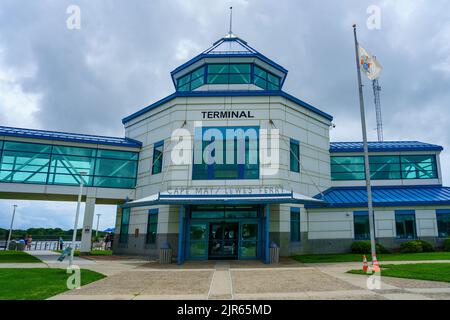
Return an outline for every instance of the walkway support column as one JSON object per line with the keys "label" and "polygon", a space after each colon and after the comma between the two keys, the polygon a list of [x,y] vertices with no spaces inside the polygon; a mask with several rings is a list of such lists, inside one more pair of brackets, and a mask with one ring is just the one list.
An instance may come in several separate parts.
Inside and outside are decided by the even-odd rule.
{"label": "walkway support column", "polygon": [[92,197],[87,197],[86,200],[84,213],[83,226],[81,240],[81,246],[80,250],[82,253],[86,253],[90,252],[91,248],[92,230],[93,223],[94,219],[95,206],[96,198]]}
{"label": "walkway support column", "polygon": [[184,224],[185,208],[182,204],[180,207],[179,230],[178,249],[178,251],[177,264],[180,265],[184,263],[184,245],[183,247],[184,239]]}
{"label": "walkway support column", "polygon": [[265,209],[266,213],[265,214],[265,264],[269,264],[270,263],[269,254],[269,245],[270,241],[269,237],[270,219],[270,208],[269,204],[266,204]]}

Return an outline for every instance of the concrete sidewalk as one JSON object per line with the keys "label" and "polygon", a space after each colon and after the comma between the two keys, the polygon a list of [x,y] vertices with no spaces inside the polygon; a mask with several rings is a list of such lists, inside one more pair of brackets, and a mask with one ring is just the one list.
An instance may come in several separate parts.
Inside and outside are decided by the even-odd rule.
{"label": "concrete sidewalk", "polygon": [[[433,299],[450,300],[450,283],[385,277],[381,277],[381,288],[377,290],[369,290],[367,286],[367,276],[348,274],[348,270],[361,268],[361,263],[340,263],[304,264],[289,260],[283,261],[278,265],[266,265],[259,261],[225,261],[187,262],[183,265],[164,265],[142,258],[113,257],[109,260],[103,257],[97,260],[93,257],[86,259],[82,257],[74,257],[75,265],[107,275],[104,279],[87,285],[77,290],[69,291],[51,298],[55,300],[94,300],[135,299],[139,300],[172,299],[182,300],[201,299],[298,299],[313,300],[317,299],[360,300],[398,299],[423,300]],[[28,252],[44,262],[40,263],[0,264],[0,268],[67,268],[68,258],[63,262],[56,261],[60,254],[50,251],[32,251]],[[402,261],[384,262],[384,264],[432,263],[450,262],[450,261]]]}
{"label": "concrete sidewalk", "polygon": [[362,267],[358,264],[331,264],[316,266],[297,264],[297,268],[292,265],[280,267],[274,266],[259,268],[254,264],[239,265],[235,262],[208,262],[201,268],[201,264],[196,263],[170,268],[163,266],[159,269],[157,264],[146,264],[116,273],[109,277],[88,285],[78,290],[72,291],[50,298],[56,300],[103,299],[134,299],[138,300],[173,299],[179,300],[202,299],[257,299],[291,299],[314,300],[318,299],[349,300],[373,300],[396,299],[424,300],[433,299],[450,299],[450,283],[382,277],[381,290],[368,290],[367,285],[367,276],[356,275],[346,273],[349,269]]}

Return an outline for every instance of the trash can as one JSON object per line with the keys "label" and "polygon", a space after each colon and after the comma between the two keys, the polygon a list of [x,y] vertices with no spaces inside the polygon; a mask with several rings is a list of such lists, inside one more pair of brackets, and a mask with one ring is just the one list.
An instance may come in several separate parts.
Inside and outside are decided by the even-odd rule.
{"label": "trash can", "polygon": [[273,240],[270,244],[269,249],[269,263],[272,264],[278,264],[279,262],[279,247]]}
{"label": "trash can", "polygon": [[10,241],[8,246],[8,250],[15,251],[17,248],[17,242],[15,240],[11,240],[13,241]]}
{"label": "trash can", "polygon": [[167,241],[160,246],[159,253],[159,263],[162,264],[171,264],[172,262],[172,249],[169,243]]}
{"label": "trash can", "polygon": [[25,243],[21,242],[18,242],[17,245],[16,250],[19,251],[24,251],[25,249]]}

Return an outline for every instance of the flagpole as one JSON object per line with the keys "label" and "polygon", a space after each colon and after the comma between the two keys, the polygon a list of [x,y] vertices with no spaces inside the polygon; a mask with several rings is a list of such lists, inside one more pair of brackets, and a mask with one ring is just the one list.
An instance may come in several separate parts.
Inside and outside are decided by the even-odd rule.
{"label": "flagpole", "polygon": [[365,111],[363,93],[363,87],[361,78],[360,61],[356,29],[356,24],[354,24],[353,27],[354,34],[355,48],[357,70],[358,84],[359,88],[360,110],[362,131],[363,141],[364,154],[365,172],[367,192],[368,206],[369,223],[370,235],[371,246],[372,260],[372,264],[375,259],[376,255],[375,232],[374,223],[374,218],[372,198],[372,191],[370,177],[370,170],[368,148],[365,115]]}

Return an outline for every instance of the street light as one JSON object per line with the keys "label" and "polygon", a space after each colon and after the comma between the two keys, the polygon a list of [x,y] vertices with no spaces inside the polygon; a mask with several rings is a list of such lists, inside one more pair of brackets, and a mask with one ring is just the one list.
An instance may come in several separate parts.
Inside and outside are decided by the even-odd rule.
{"label": "street light", "polygon": [[13,226],[15,215],[16,210],[17,206],[15,203],[13,206],[13,212],[11,222],[8,238],[6,246],[6,249],[4,250],[8,250],[10,241],[11,239],[12,232]]}
{"label": "street light", "polygon": [[99,221],[101,214],[96,214],[98,218],[97,221],[96,236],[97,237],[98,236],[99,222]]}
{"label": "street light", "polygon": [[80,187],[77,204],[75,220],[73,233],[72,242],[72,248],[70,256],[69,265],[71,267],[73,263],[73,259],[75,250],[76,235],[78,227],[78,221],[80,208],[84,183],[84,181],[83,176],[87,174],[87,172],[82,171],[84,172],[79,172],[80,178]]}

